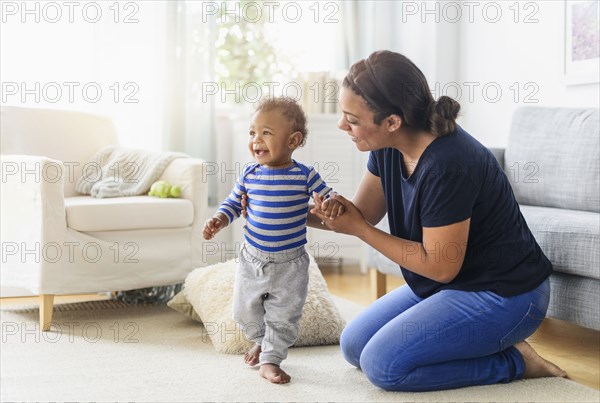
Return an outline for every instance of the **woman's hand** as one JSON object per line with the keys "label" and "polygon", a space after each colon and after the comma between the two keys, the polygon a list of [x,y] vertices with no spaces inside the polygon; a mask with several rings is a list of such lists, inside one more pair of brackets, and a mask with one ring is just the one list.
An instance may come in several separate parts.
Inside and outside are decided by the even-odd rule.
{"label": "woman's hand", "polygon": [[346,234],[360,237],[366,229],[370,226],[364,218],[362,214],[354,204],[339,194],[335,194],[331,196],[332,202],[339,203],[343,209],[343,214],[339,215],[330,213],[325,213],[323,206],[325,200],[315,192],[313,195],[315,205],[311,212],[320,218],[323,224],[333,231]]}

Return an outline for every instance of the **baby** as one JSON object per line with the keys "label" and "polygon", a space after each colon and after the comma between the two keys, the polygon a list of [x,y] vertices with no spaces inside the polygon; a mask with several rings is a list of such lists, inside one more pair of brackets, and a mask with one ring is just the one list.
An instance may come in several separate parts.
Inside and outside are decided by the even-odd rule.
{"label": "baby", "polygon": [[[242,195],[247,196],[247,220],[244,230],[245,241],[241,249],[237,269],[234,290],[233,315],[248,339],[256,343],[244,356],[245,363],[251,366],[260,364],[259,374],[273,383],[287,383],[292,378],[279,367],[287,355],[288,348],[297,340],[300,320],[307,293],[309,257],[305,249],[307,216],[309,199],[313,192],[326,199],[332,191],[315,170],[292,159],[293,151],[305,143],[307,134],[306,117],[300,106],[291,98],[281,97],[263,100],[258,105],[250,123],[248,148],[255,162],[246,166],[230,195],[221,205],[215,215],[205,223],[203,237],[208,240],[242,214]],[[321,209],[339,216],[343,212],[343,207],[338,201],[330,199]]]}

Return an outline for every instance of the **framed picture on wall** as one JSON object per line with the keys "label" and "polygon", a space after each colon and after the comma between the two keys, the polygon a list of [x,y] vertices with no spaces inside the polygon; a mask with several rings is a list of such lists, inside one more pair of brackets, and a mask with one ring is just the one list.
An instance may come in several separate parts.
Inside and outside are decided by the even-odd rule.
{"label": "framed picture on wall", "polygon": [[583,84],[596,83],[600,81],[600,36],[599,32],[600,22],[600,10],[598,0],[565,0],[565,14],[566,18],[565,25],[565,79],[567,85],[578,85]]}

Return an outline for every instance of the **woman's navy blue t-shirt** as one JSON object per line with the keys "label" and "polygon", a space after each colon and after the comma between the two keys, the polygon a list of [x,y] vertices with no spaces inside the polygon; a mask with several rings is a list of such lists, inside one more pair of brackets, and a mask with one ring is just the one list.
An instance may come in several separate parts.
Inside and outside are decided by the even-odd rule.
{"label": "woman's navy blue t-shirt", "polygon": [[[371,173],[380,177],[385,195],[390,231],[393,236],[422,243],[422,228],[445,226],[471,219],[465,259],[458,275],[448,284],[440,283],[414,273],[401,267],[406,282],[417,295],[424,298],[444,289],[471,291],[489,290],[505,297],[520,294],[534,289],[552,273],[552,266],[535,240],[522,215],[507,178],[493,154],[458,125],[455,132],[437,138],[426,148],[412,174],[407,176],[402,155],[397,149],[389,148],[371,151],[367,167]],[[451,259],[457,255],[457,243],[433,250],[439,256],[443,254]]]}

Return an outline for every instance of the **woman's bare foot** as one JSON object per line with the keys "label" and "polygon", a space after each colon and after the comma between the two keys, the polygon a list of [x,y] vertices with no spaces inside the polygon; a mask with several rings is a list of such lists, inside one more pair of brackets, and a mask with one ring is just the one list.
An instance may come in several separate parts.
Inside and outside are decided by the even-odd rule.
{"label": "woman's bare foot", "polygon": [[254,345],[249,351],[244,354],[244,361],[247,365],[252,366],[256,366],[259,362],[259,356],[261,352],[261,346],[259,345]]}
{"label": "woman's bare foot", "polygon": [[522,355],[525,365],[525,371],[523,377],[524,379],[546,377],[567,377],[567,373],[556,365],[546,360],[537,354],[537,353],[527,342],[523,341],[516,344],[514,346]]}
{"label": "woman's bare foot", "polygon": [[291,377],[278,366],[274,364],[263,364],[260,368],[259,373],[262,377],[268,380],[273,383],[284,384],[290,382]]}

